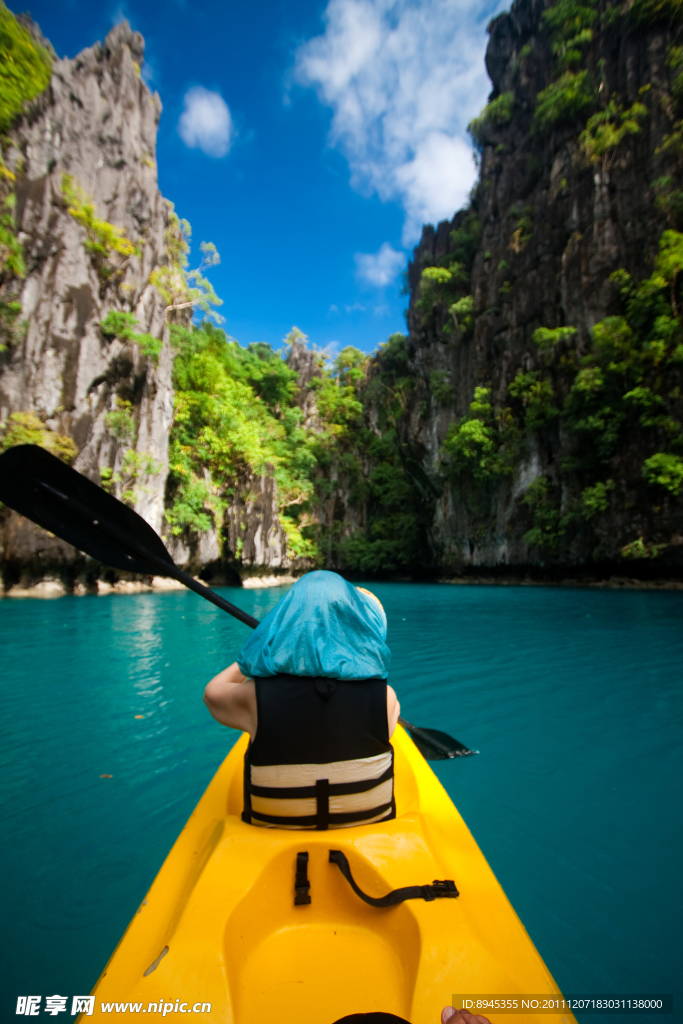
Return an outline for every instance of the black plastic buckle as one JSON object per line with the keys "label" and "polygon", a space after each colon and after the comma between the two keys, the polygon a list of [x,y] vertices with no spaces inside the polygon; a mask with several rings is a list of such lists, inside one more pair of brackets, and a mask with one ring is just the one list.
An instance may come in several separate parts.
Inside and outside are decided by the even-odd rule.
{"label": "black plastic buckle", "polygon": [[309,894],[310,884],[307,876],[308,852],[301,852],[297,854],[295,881],[295,897],[294,904],[295,906],[311,904],[311,898]]}
{"label": "black plastic buckle", "polygon": [[427,887],[432,890],[434,898],[456,898],[459,896],[459,892],[453,880],[434,880],[431,886]]}

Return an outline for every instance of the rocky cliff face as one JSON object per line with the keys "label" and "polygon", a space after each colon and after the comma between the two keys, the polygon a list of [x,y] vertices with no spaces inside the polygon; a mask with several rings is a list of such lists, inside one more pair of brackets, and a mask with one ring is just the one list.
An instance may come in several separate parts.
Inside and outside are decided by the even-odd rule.
{"label": "rocky cliff face", "polygon": [[[443,478],[443,492],[436,503],[431,532],[434,565],[458,570],[471,566],[623,564],[623,548],[670,570],[682,565],[683,506],[674,491],[645,487],[641,467],[651,452],[669,445],[680,426],[680,380],[662,358],[659,386],[644,377],[641,383],[662,391],[660,433],[642,417],[630,427],[620,421],[618,438],[601,462],[602,507],[596,515],[572,518],[568,513],[583,496],[589,479],[576,467],[605,433],[572,433],[559,413],[586,355],[594,349],[593,327],[607,317],[624,314],[622,284],[610,276],[623,267],[637,284],[652,274],[663,230],[677,226],[656,183],[680,180],[681,164],[671,140],[677,130],[674,75],[682,25],[668,16],[638,22],[606,3],[598,5],[575,72],[586,72],[596,92],[585,110],[541,125],[535,113],[542,90],[558,79],[557,39],[543,15],[551,5],[540,0],[515,0],[510,11],[491,22],[486,62],[493,87],[489,117],[479,125],[480,177],[470,208],[448,222],[425,228],[410,267],[409,357],[416,384],[402,429],[404,439],[420,446],[424,469]],[[555,411],[539,429],[527,430],[512,472],[481,480],[465,473],[454,479],[443,446],[450,429],[468,415],[476,386],[486,387],[496,415],[514,404],[509,387],[519,372],[534,375],[538,387],[546,377],[554,389]],[[450,299],[425,306],[424,267],[449,265],[449,258],[465,261],[467,275],[458,294],[473,296],[471,325],[454,327]],[[621,113],[642,102],[633,132],[591,161],[580,141],[590,113],[613,110],[612,125],[623,125]],[[575,327],[553,350],[553,363],[533,340],[537,328]],[[529,497],[531,484],[543,479],[545,499],[536,486],[536,509],[552,511],[557,528],[553,543],[537,543],[545,527]],[[469,260],[462,252],[468,237],[474,240]],[[562,368],[572,365],[574,375],[562,380]],[[528,383],[525,401],[534,401]]]}
{"label": "rocky cliff face", "polygon": [[[115,491],[133,487],[136,509],[159,531],[162,523],[168,437],[173,412],[170,353],[164,303],[149,282],[150,273],[166,260],[164,236],[170,208],[158,190],[155,156],[156,134],[161,108],[159,97],[151,94],[140,75],[144,46],[142,38],[124,23],[112,29],[106,39],[71,59],[55,61],[50,85],[13,128],[5,155],[6,164],[16,175],[16,221],[27,269],[25,280],[11,279],[2,288],[2,299],[21,301],[23,323],[8,337],[6,351],[0,354],[0,420],[11,426],[13,413],[33,413],[49,432],[73,438],[78,452],[74,467],[99,483],[103,469]],[[51,570],[73,576],[84,570],[84,562],[68,547],[5,512],[3,541],[6,583],[38,577]],[[106,257],[88,248],[88,228],[69,212],[64,186],[64,175],[94,201],[97,217],[117,227],[138,249],[132,256],[112,251]],[[133,339],[103,332],[101,324],[109,312],[132,314],[139,324],[133,329],[162,342],[157,364]]]}
{"label": "rocky cliff face", "polygon": [[[153,281],[155,271],[168,265],[167,233],[178,230],[170,218],[172,207],[158,191],[155,152],[161,103],[140,77],[145,41],[124,22],[112,29],[106,39],[69,60],[59,60],[27,15],[19,21],[54,58],[51,83],[14,124],[3,152],[5,165],[14,177],[16,234],[23,251],[27,274],[0,274],[0,303],[21,303],[20,316],[0,322],[0,437],[13,443],[41,443],[74,459],[73,467],[133,506],[164,537],[175,562],[212,583],[239,583],[242,576],[269,574],[310,567],[310,559],[292,558],[278,512],[277,486],[271,474],[243,473],[230,489],[227,507],[209,530],[171,533],[163,513],[169,501],[168,451],[173,412],[171,325],[189,325],[191,309],[167,307]],[[46,579],[50,594],[74,588],[79,592],[109,585],[117,576],[9,510],[0,510],[0,573],[4,587],[17,593]],[[307,386],[320,369],[314,353],[295,340],[288,361],[299,377],[301,403],[307,428],[317,426],[315,401]]]}

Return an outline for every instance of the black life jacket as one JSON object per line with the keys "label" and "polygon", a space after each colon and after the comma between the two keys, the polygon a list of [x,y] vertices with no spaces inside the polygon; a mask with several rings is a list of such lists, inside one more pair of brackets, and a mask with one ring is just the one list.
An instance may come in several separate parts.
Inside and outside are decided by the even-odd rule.
{"label": "black life jacket", "polygon": [[351,681],[283,675],[255,680],[258,721],[256,736],[245,753],[243,821],[266,827],[319,830],[372,823],[396,817],[393,789],[393,753],[388,734],[386,680],[372,679]]}

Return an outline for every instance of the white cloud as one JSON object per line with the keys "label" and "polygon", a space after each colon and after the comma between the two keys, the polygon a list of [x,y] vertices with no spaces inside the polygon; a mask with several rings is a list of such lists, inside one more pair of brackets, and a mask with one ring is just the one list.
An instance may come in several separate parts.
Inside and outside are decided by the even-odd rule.
{"label": "white cloud", "polygon": [[366,194],[377,193],[382,200],[400,200],[406,213],[404,244],[414,242],[424,221],[434,222],[450,216],[464,203],[476,174],[466,133],[467,122],[481,109],[490,88],[483,61],[486,42],[485,23],[495,11],[496,0],[411,0],[330,0],[325,12],[326,32],[304,43],[297,52],[295,74],[299,83],[316,88],[320,101],[333,109],[330,143],[340,148],[350,162],[352,187]]}
{"label": "white cloud", "polygon": [[391,283],[405,266],[406,258],[404,254],[393,249],[389,242],[384,242],[378,251],[372,254],[356,253],[354,257],[357,268],[357,275],[359,279],[368,284],[377,287],[383,287]]}
{"label": "white cloud", "polygon": [[341,344],[336,340],[332,340],[326,344],[323,348],[316,349],[317,354],[322,355],[327,361],[329,363],[333,362],[339,354],[341,350]]}
{"label": "white cloud", "polygon": [[190,148],[198,148],[211,157],[224,157],[229,150],[234,130],[232,119],[229,108],[219,93],[208,90],[200,86],[195,86],[188,90],[184,98],[184,110],[178,122],[178,131],[184,143]]}

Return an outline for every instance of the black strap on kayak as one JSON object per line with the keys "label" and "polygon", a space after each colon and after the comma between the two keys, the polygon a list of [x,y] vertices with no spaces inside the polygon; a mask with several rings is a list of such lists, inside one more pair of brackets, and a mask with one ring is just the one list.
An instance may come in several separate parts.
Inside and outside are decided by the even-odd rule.
{"label": "black strap on kayak", "polygon": [[340,850],[329,850],[329,862],[336,864],[355,892],[360,898],[370,905],[379,908],[391,907],[409,899],[423,899],[429,903],[438,898],[455,898],[459,897],[459,892],[452,880],[435,881],[430,885],[410,886],[397,889],[380,898],[371,897],[363,892],[358,886],[353,878],[347,858]]}
{"label": "black strap on kayak", "polygon": [[295,897],[294,904],[295,906],[311,904],[311,897],[309,893],[310,885],[307,875],[308,852],[298,852],[296,862],[295,885]]}

